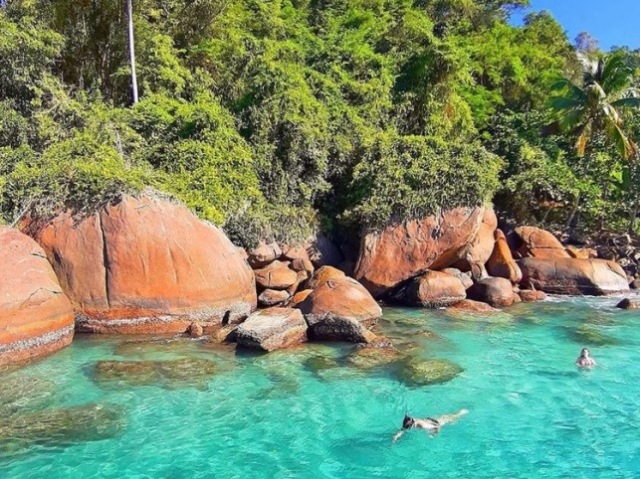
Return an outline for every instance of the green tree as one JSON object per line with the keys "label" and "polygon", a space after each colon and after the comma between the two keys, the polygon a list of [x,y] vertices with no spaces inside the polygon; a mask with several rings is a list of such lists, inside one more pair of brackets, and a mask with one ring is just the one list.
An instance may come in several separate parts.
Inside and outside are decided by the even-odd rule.
{"label": "green tree", "polygon": [[601,133],[613,143],[621,156],[627,158],[634,156],[637,150],[634,142],[625,134],[621,110],[627,108],[640,108],[640,91],[631,86],[633,81],[633,72],[620,53],[616,53],[593,60],[581,53],[577,53],[583,67],[583,81],[579,84],[565,78],[556,83],[553,88],[555,92],[551,99],[551,104],[560,116],[560,127],[564,130],[570,130],[577,135],[576,150],[580,156],[584,155],[590,140]]}

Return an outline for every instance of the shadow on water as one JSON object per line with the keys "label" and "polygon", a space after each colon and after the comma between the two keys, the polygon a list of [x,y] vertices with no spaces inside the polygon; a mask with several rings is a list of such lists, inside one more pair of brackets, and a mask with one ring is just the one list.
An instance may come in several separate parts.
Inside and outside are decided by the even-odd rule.
{"label": "shadow on water", "polygon": [[291,374],[283,373],[272,373],[267,376],[270,383],[268,387],[264,388],[249,396],[250,399],[259,401],[268,400],[289,398],[298,395],[300,388],[301,381],[299,377]]}
{"label": "shadow on water", "polygon": [[622,341],[616,338],[599,331],[596,327],[589,325],[580,325],[575,327],[569,326],[560,326],[561,331],[563,331],[567,338],[576,343],[581,345],[594,346],[612,346],[622,344]]}
{"label": "shadow on water", "polygon": [[575,378],[580,376],[581,371],[576,368],[572,370],[557,371],[543,370],[537,370],[532,372],[539,376],[547,377],[553,379],[560,379]]}

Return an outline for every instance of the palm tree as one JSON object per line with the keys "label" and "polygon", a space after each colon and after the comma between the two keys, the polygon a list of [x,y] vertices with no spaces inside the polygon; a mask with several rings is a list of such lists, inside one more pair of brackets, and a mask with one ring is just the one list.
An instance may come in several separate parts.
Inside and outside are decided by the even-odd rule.
{"label": "palm tree", "polygon": [[576,150],[579,156],[584,156],[589,142],[593,137],[602,134],[615,145],[618,152],[625,160],[634,157],[637,153],[637,148],[634,142],[628,138],[623,129],[622,108],[640,108],[640,90],[633,88],[633,71],[626,63],[622,54],[616,53],[596,59],[589,58],[586,54],[579,52],[578,57],[583,69],[583,77],[581,85],[564,78],[551,87],[555,94],[551,98],[551,105],[559,114],[561,129],[574,131],[578,136],[576,143]]}

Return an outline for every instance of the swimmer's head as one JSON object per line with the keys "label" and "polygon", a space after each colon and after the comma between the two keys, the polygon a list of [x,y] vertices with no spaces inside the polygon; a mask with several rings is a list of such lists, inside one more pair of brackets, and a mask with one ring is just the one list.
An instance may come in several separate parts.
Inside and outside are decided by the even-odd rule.
{"label": "swimmer's head", "polygon": [[414,426],[415,421],[414,420],[414,419],[407,415],[406,414],[403,420],[403,424],[402,425],[403,429],[408,429]]}
{"label": "swimmer's head", "polygon": [[589,357],[589,352],[587,348],[583,348],[581,351],[581,357]]}

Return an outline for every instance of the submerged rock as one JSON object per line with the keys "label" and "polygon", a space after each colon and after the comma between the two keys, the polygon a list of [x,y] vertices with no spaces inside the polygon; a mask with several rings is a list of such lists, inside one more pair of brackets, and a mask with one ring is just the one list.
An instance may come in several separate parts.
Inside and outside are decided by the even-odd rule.
{"label": "submerged rock", "polygon": [[4,417],[0,420],[0,448],[6,452],[16,452],[34,445],[53,446],[66,445],[81,442],[101,440],[115,437],[122,433],[126,427],[126,416],[123,407],[106,404],[88,404],[80,406],[45,410],[27,414]]}
{"label": "submerged rock", "polygon": [[597,346],[608,346],[620,344],[620,341],[591,327],[585,326],[580,326],[576,328],[566,328],[566,330],[568,337],[577,343],[582,345]]}
{"label": "submerged rock", "polygon": [[363,369],[370,369],[387,365],[392,364],[402,359],[402,353],[395,349],[380,349],[358,348],[348,356],[347,363],[351,366]]}
{"label": "submerged rock", "polygon": [[306,341],[308,327],[300,310],[291,308],[270,308],[254,313],[236,329],[236,338],[239,346],[270,351],[286,348]]}
{"label": "submerged rock", "polygon": [[305,361],[305,367],[314,373],[318,373],[327,370],[341,367],[339,361],[335,358],[330,357],[326,356],[313,356]]}
{"label": "submerged rock", "polygon": [[354,367],[365,369],[370,369],[387,365],[394,363],[402,359],[403,355],[393,345],[390,340],[384,337],[378,337],[369,343],[358,344],[355,349],[351,352],[347,358],[347,364]]}
{"label": "submerged rock", "polygon": [[462,367],[450,361],[441,359],[436,359],[422,360],[413,358],[406,361],[400,365],[399,374],[399,378],[406,384],[412,386],[422,386],[445,383],[453,379],[464,371]]}
{"label": "submerged rock", "polygon": [[112,387],[157,386],[169,389],[185,387],[196,387],[204,390],[208,381],[217,371],[217,366],[213,361],[199,358],[183,358],[174,360],[158,361],[98,361],[95,366],[94,380],[101,386]]}
{"label": "submerged rock", "polygon": [[56,384],[52,381],[38,377],[32,376],[25,377],[21,375],[14,375],[6,377],[0,377],[0,417],[5,417],[12,414],[41,408],[50,404],[56,392]]}

